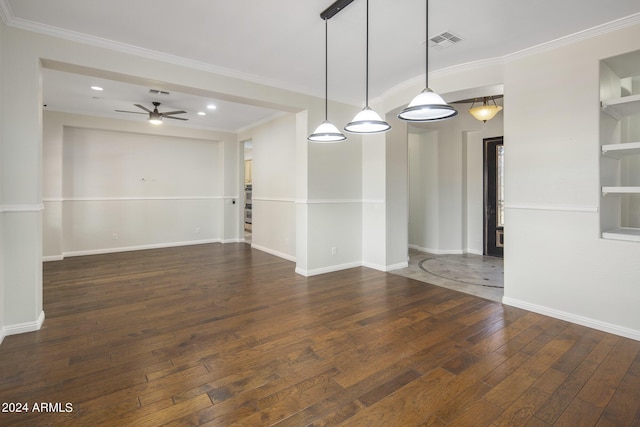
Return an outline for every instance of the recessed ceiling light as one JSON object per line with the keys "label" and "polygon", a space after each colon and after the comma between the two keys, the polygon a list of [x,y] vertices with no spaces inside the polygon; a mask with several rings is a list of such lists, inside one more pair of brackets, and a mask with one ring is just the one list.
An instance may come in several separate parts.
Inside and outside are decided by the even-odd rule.
{"label": "recessed ceiling light", "polygon": [[216,105],[212,104],[210,104],[206,107],[210,110],[215,110],[217,108]]}
{"label": "recessed ceiling light", "polygon": [[201,112],[196,113],[201,116],[205,116],[206,114],[206,113],[201,111]]}
{"label": "recessed ceiling light", "polygon": [[97,91],[103,91],[104,89],[102,87],[98,86],[91,86],[91,89]]}

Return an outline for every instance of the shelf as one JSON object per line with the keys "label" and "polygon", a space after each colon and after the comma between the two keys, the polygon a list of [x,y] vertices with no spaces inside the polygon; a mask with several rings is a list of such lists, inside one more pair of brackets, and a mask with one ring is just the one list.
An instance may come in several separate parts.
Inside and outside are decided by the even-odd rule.
{"label": "shelf", "polygon": [[640,194],[640,187],[622,186],[613,186],[609,187],[602,187],[602,191],[603,195],[612,194]]}
{"label": "shelf", "polygon": [[640,242],[640,228],[629,228],[623,227],[615,229],[606,231],[602,233],[602,238],[608,239],[629,241]]}
{"label": "shelf", "polygon": [[601,145],[603,155],[611,158],[620,159],[625,156],[629,155],[633,155],[640,154],[640,142],[632,142],[628,143]]}
{"label": "shelf", "polygon": [[602,101],[602,110],[614,118],[618,120],[630,115],[640,114],[640,94]]}

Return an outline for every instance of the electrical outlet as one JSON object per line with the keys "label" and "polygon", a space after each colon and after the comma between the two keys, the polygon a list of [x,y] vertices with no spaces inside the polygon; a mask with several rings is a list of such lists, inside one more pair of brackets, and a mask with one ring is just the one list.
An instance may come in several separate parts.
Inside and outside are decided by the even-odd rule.
{"label": "electrical outlet", "polygon": [[200,233],[200,228],[198,227],[195,228],[195,233]]}
{"label": "electrical outlet", "polygon": [[112,236],[112,240],[116,240],[118,239],[118,235],[117,233],[113,233]]}
{"label": "electrical outlet", "polygon": [[336,255],[337,253],[337,249],[336,247],[332,247],[331,249],[331,253],[332,255]]}

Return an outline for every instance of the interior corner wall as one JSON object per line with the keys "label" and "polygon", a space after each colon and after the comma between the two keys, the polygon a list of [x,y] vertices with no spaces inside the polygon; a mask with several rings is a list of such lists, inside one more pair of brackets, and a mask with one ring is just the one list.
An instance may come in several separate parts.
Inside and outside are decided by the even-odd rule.
{"label": "interior corner wall", "polygon": [[[313,275],[362,265],[362,230],[363,212],[362,189],[363,178],[362,159],[362,147],[368,137],[345,133],[347,139],[341,142],[326,144],[306,142],[307,152],[307,199],[301,202],[305,203],[307,212],[308,262],[306,271],[298,270],[302,275]],[[358,112],[354,107],[336,103],[329,103],[329,119],[340,129]],[[309,114],[308,136],[323,119],[320,108],[315,108],[313,115]]]}
{"label": "interior corner wall", "polygon": [[4,184],[6,182],[4,162],[5,161],[4,150],[5,137],[4,132],[5,127],[4,122],[4,104],[3,100],[5,99],[4,92],[5,79],[4,78],[5,58],[4,49],[4,35],[5,25],[0,18],[0,182],[3,184],[0,184],[0,344],[5,336],[5,317],[4,313],[5,297],[5,277],[4,256],[5,248],[4,225],[5,221]]}
{"label": "interior corner wall", "polygon": [[243,132],[241,140],[252,139],[252,247],[295,262],[296,254],[296,153],[297,119],[296,114],[289,113]]}
{"label": "interior corner wall", "polygon": [[308,216],[308,212],[307,203],[302,203],[303,200],[307,200],[308,196],[308,148],[309,144],[306,138],[309,131],[309,110],[306,109],[296,113],[296,159],[295,163],[296,167],[296,191],[295,195],[296,199],[295,207],[296,265],[296,272],[307,272],[309,259]]}
{"label": "interior corner wall", "polygon": [[392,126],[392,130],[386,134],[386,186],[385,190],[386,212],[386,258],[385,269],[390,270],[403,268],[408,266],[408,176],[408,124],[393,114],[386,114],[386,120]]}
{"label": "interior corner wall", "polygon": [[7,335],[39,329],[44,319],[42,299],[42,254],[41,153],[42,137],[41,131],[42,109],[40,61],[21,46],[19,34],[10,28],[2,26],[2,96],[0,100],[3,104],[2,149],[3,223],[4,227],[2,237],[4,269],[4,330]]}
{"label": "interior corner wall", "polygon": [[387,213],[386,208],[386,182],[387,178],[386,153],[386,139],[384,134],[374,134],[360,137],[363,141],[362,146],[362,253],[363,265],[383,271],[386,270],[387,261],[386,250],[387,245],[386,234]]}
{"label": "interior corner wall", "polygon": [[419,133],[413,132],[408,134],[409,168],[409,228],[408,237],[409,247],[421,251],[435,253],[439,250],[438,216],[438,164],[437,160],[438,146],[438,131],[424,131]]}
{"label": "interior corner wall", "polygon": [[505,66],[505,111],[508,116],[505,125],[505,282],[504,303],[524,308],[640,340],[640,318],[637,307],[640,296],[639,243],[601,239],[599,213],[600,195],[599,172],[600,151],[599,130],[599,63],[602,59],[639,49],[640,25],[636,24],[592,38],[544,51],[510,59]]}
{"label": "interior corner wall", "polygon": [[219,147],[220,163],[217,169],[218,175],[217,180],[221,183],[222,191],[222,215],[218,217],[219,222],[220,238],[223,243],[244,242],[244,223],[242,219],[244,216],[244,206],[243,202],[244,180],[243,156],[241,154],[244,150],[243,144],[237,140],[237,136],[234,133],[227,138],[223,138],[219,143]]}

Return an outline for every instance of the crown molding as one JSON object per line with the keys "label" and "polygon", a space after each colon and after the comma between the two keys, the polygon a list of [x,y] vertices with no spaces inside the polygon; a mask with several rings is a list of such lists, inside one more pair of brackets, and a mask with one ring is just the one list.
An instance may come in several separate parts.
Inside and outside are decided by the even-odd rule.
{"label": "crown molding", "polygon": [[11,21],[15,20],[15,19],[11,10],[11,9],[6,1],[7,0],[0,0],[0,18],[4,23],[4,24],[9,26]]}
{"label": "crown molding", "polygon": [[[321,94],[312,92],[308,88],[297,85],[292,85],[282,81],[266,78],[253,74],[230,69],[199,61],[181,57],[110,40],[16,18],[6,0],[0,0],[0,17],[7,26],[80,43],[173,64],[241,80],[315,97],[322,97]],[[640,23],[640,12],[632,15],[550,41],[499,57],[455,65],[430,72],[430,77],[436,77],[447,74],[466,71],[490,65],[501,64],[571,44],[631,26]],[[381,95],[370,100],[371,105],[381,102],[390,95],[415,86],[424,80],[424,73],[390,88]],[[335,100],[343,103],[352,104],[345,100]]]}
{"label": "crown molding", "polygon": [[141,57],[148,59],[156,60],[236,79],[315,97],[323,97],[321,93],[314,93],[307,88],[298,85],[294,85],[278,80],[270,79],[257,75],[227,68],[200,61],[190,59],[144,48],[99,37],[89,35],[44,24],[28,21],[14,16],[6,0],[0,0],[0,15],[6,26],[18,29],[63,39],[79,43]]}
{"label": "crown molding", "polygon": [[[598,36],[602,35],[634,25],[640,24],[640,12],[623,18],[544,43],[524,49],[499,57],[492,58],[460,64],[436,70],[429,73],[429,78],[435,78],[455,73],[468,71],[484,67],[495,65],[503,65],[508,62],[514,60],[537,54]],[[425,78],[424,73],[388,89],[384,93],[370,101],[371,104],[381,103],[387,98],[404,90],[407,90],[417,86],[423,87]]]}
{"label": "crown molding", "polygon": [[629,27],[640,23],[640,12],[632,15],[581,31],[544,43],[521,50],[504,56],[503,59],[505,62],[526,57],[532,55],[555,49],[564,46],[572,44],[598,36]]}

